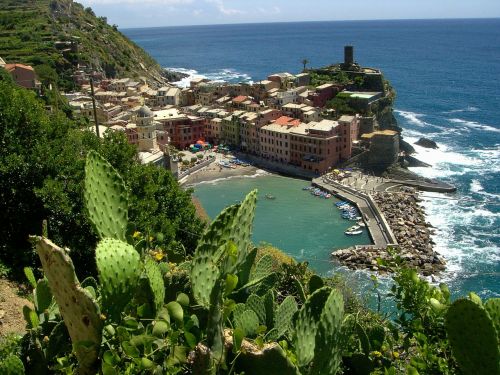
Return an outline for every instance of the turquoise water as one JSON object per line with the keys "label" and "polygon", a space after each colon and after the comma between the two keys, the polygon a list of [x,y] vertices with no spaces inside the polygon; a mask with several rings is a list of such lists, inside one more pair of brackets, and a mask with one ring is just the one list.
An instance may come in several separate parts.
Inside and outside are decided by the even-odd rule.
{"label": "turquoise water", "polygon": [[[326,274],[336,268],[330,261],[330,255],[333,249],[343,248],[359,244],[371,244],[370,237],[365,229],[363,235],[353,236],[345,236],[344,231],[356,222],[341,219],[339,210],[333,206],[339,200],[333,198],[325,199],[314,196],[301,188],[310,185],[309,182],[280,176],[266,175],[250,178],[234,178],[196,185],[194,194],[200,201],[212,219],[225,207],[241,200],[249,192],[253,189],[258,189],[259,193],[253,236],[254,243],[267,242],[279,248],[299,261],[309,261],[310,265],[318,272]],[[266,193],[277,198],[272,200],[265,198]]]}

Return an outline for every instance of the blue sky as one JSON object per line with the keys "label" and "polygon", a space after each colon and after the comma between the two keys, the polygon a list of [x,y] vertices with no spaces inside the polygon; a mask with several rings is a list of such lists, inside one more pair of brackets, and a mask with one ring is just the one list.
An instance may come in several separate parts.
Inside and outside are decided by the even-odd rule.
{"label": "blue sky", "polygon": [[136,27],[171,26],[208,24],[302,21],[393,19],[452,18],[493,18],[500,17],[500,0],[359,0],[353,1],[337,0],[178,0],[76,0],[86,6],[91,6],[97,15],[107,17],[110,24],[117,24],[120,28]]}

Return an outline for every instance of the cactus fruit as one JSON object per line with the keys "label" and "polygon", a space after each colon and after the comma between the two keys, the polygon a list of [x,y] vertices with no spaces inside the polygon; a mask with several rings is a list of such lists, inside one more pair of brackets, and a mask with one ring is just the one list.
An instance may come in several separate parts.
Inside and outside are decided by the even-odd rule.
{"label": "cactus fruit", "polygon": [[141,273],[141,266],[140,257],[134,247],[122,241],[110,238],[106,238],[98,243],[96,250],[96,261],[103,300],[103,306],[105,314],[110,316],[111,320],[118,321],[121,313],[132,298],[136,289]]}
{"label": "cactus fruit", "polygon": [[155,311],[159,311],[159,310],[163,305],[165,297],[165,287],[161,271],[158,265],[155,261],[148,257],[145,262],[145,271],[148,279],[151,292],[152,292]]}
{"label": "cactus fruit", "polygon": [[460,368],[464,374],[475,374],[479,375],[496,374],[500,374],[500,359],[499,344],[494,324],[486,309],[470,299],[459,299],[452,304],[449,308],[446,317],[446,328],[453,355],[457,361]]}
{"label": "cactus fruit", "polygon": [[12,355],[8,355],[5,359],[0,360],[0,374],[5,375],[24,375],[25,373],[25,369],[23,363],[20,358],[16,356],[11,354]]}
{"label": "cactus fruit", "polygon": [[283,302],[279,306],[276,311],[275,317],[274,326],[277,330],[277,337],[278,339],[284,335],[291,328],[292,319],[294,315],[298,309],[297,304],[293,296],[287,296]]}
{"label": "cactus fruit", "polygon": [[125,241],[126,230],[128,222],[128,197],[123,180],[116,170],[103,158],[94,151],[90,151],[87,156],[85,171],[85,182],[84,197],[88,214],[98,233],[101,238],[109,237]]}
{"label": "cactus fruit", "polygon": [[102,320],[101,322],[98,305],[80,285],[72,262],[67,252],[54,244],[48,239],[40,237],[32,237],[36,243],[36,249],[40,259],[51,290],[58,305],[72,341],[79,365],[79,372],[83,374],[95,373],[95,367],[101,342]]}

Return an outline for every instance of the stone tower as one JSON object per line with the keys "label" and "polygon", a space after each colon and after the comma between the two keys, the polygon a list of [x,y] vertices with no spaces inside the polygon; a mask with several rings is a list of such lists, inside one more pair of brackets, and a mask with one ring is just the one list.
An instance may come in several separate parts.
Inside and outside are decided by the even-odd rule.
{"label": "stone tower", "polygon": [[136,122],[138,137],[138,152],[146,151],[157,150],[158,148],[156,136],[156,127],[154,123],[154,115],[152,111],[146,106],[142,106],[136,113]]}
{"label": "stone tower", "polygon": [[353,65],[354,61],[354,47],[351,45],[348,45],[344,46],[344,65],[347,66]]}

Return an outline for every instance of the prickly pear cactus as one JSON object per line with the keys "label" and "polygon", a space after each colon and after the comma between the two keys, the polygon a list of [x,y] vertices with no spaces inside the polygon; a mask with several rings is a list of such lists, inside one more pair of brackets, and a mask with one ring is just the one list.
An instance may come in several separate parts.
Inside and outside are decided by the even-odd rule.
{"label": "prickly pear cactus", "polygon": [[292,320],[293,316],[298,309],[297,304],[293,296],[287,296],[283,302],[279,306],[276,311],[275,318],[274,326],[277,331],[277,339],[283,336],[291,327]]}
{"label": "prickly pear cactus", "polygon": [[38,313],[43,313],[50,305],[52,301],[52,293],[49,286],[48,280],[42,279],[38,281],[36,289],[34,291],[34,296],[35,306]]}
{"label": "prickly pear cactus", "polygon": [[206,308],[210,308],[210,297],[213,289],[220,276],[220,271],[218,265],[219,260],[217,256],[220,252],[220,248],[226,244],[229,233],[229,228],[233,223],[238,210],[238,206],[231,206],[222,211],[207,229],[200,240],[192,262],[191,277],[194,297],[199,304]]}
{"label": "prickly pear cactus", "polygon": [[251,244],[251,238],[257,198],[257,190],[254,190],[248,194],[242,202],[239,208],[234,227],[231,233],[230,239],[235,243],[238,249],[238,265],[242,264],[245,260],[249,251]]}
{"label": "prickly pear cactus", "polygon": [[307,366],[314,358],[315,351],[316,335],[323,311],[323,308],[332,290],[326,286],[315,291],[305,302],[298,314],[295,325],[295,345],[298,364],[301,367]]}
{"label": "prickly pear cactus", "polygon": [[266,323],[266,309],[263,296],[262,298],[254,294],[250,295],[246,302],[246,308],[255,312],[258,317],[259,321],[260,324],[265,325]]}
{"label": "prickly pear cactus", "polygon": [[155,309],[158,311],[163,305],[165,297],[165,287],[161,271],[158,265],[155,261],[148,257],[145,262],[145,270],[149,283],[151,291],[153,295]]}
{"label": "prickly pear cactus", "polygon": [[493,322],[485,309],[476,303],[468,299],[459,299],[452,304],[448,310],[446,318],[446,327],[449,340],[453,354],[458,363],[460,368],[464,374],[473,374],[477,375],[500,374],[500,358],[499,345],[496,331]]}
{"label": "prickly pear cactus", "polygon": [[495,327],[499,344],[500,346],[500,298],[490,298],[485,302],[484,307],[488,313]]}
{"label": "prickly pear cactus", "polygon": [[329,295],[324,305],[321,315],[315,340],[314,357],[310,375],[334,374],[339,373],[341,361],[340,334],[344,311],[343,300],[341,293],[336,290],[332,290]]}
{"label": "prickly pear cactus", "polygon": [[109,238],[105,238],[97,244],[96,253],[96,261],[102,293],[104,313],[109,316],[113,321],[119,321],[120,314],[132,298],[136,289],[142,268],[139,255],[133,246],[119,240]]}
{"label": "prickly pear cactus", "polygon": [[46,276],[55,299],[68,330],[79,365],[79,372],[83,374],[95,374],[95,368],[101,341],[102,322],[100,318],[98,305],[84,289],[79,284],[72,261],[67,252],[54,244],[48,239],[40,237],[32,237],[36,243],[36,249],[39,256]]}
{"label": "prickly pear cactus", "polygon": [[5,358],[1,360],[0,361],[0,374],[5,375],[24,375],[25,371],[23,363],[20,358],[14,355],[10,355]]}
{"label": "prickly pear cactus", "polygon": [[255,335],[259,326],[259,319],[256,313],[252,310],[246,310],[234,316],[235,323],[235,327],[243,330],[245,336],[247,337]]}
{"label": "prickly pear cactus", "polygon": [[125,241],[125,237],[128,220],[128,197],[123,180],[116,170],[103,158],[94,151],[90,151],[87,157],[85,169],[85,182],[84,197],[89,217],[101,238],[109,237]]}

